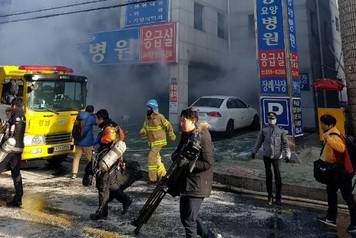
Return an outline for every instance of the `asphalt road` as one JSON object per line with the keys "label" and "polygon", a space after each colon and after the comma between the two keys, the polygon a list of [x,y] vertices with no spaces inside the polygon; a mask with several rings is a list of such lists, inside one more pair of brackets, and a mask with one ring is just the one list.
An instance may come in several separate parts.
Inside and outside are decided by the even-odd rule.
{"label": "asphalt road", "polygon": [[[179,219],[179,199],[167,195],[158,208],[151,219],[142,229],[140,234],[135,236],[133,232],[134,227],[129,224],[137,215],[153,188],[146,185],[145,181],[137,181],[127,191],[134,201],[126,215],[120,215],[122,205],[115,201],[110,204],[109,219],[101,221],[90,221],[89,214],[95,212],[97,205],[97,195],[95,187],[86,188],[82,186],[80,177],[74,180],[69,178],[70,162],[65,162],[63,168],[56,170],[50,170],[44,161],[30,163],[26,169],[22,171],[23,177],[25,194],[22,209],[11,209],[5,207],[5,201],[10,199],[13,193],[13,185],[8,172],[0,175],[0,237],[136,237],[149,238],[154,237],[184,237],[184,231]],[[316,218],[323,215],[325,208],[303,207],[292,205],[285,205],[280,208],[273,206],[267,206],[264,198],[250,196],[220,191],[214,191],[211,197],[205,200],[199,216],[214,229],[220,232],[225,237],[263,237],[267,238],[292,237],[328,238],[335,237],[350,237],[345,230],[348,223],[348,216],[344,213],[340,214],[337,229],[331,229],[316,222]],[[81,170],[85,166],[81,165]]]}

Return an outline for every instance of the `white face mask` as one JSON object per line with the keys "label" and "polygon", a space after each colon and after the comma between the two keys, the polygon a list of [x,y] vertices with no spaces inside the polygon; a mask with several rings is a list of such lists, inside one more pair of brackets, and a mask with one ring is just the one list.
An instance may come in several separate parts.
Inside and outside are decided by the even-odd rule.
{"label": "white face mask", "polygon": [[272,125],[276,125],[277,123],[277,119],[268,119],[269,124]]}

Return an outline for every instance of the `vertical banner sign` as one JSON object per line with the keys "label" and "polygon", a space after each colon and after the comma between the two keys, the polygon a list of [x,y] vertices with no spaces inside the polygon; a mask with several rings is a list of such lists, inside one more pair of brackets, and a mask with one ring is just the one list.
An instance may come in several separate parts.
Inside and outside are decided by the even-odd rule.
{"label": "vertical banner sign", "polygon": [[294,134],[297,136],[303,135],[302,118],[301,100],[300,98],[293,98],[292,101],[292,112],[294,123]]}
{"label": "vertical banner sign", "polygon": [[299,76],[300,80],[301,86],[300,85],[301,91],[310,91],[310,85],[309,74],[307,73],[300,73],[300,78]]}
{"label": "vertical banner sign", "polygon": [[128,3],[137,3],[135,4],[131,4],[126,7],[125,27],[128,27],[144,25],[161,23],[168,22],[168,10],[169,0],[158,0],[150,2],[142,2],[142,0],[128,0]]}
{"label": "vertical banner sign", "polygon": [[[260,90],[261,102],[261,114],[264,119],[269,111],[276,112],[278,116],[277,120],[280,126],[284,128],[292,136],[303,136],[302,125],[301,102],[300,97],[301,93],[299,73],[298,56],[296,36],[295,19],[293,0],[256,0],[257,36],[257,58],[259,69]],[[262,124],[266,124],[264,120]]]}
{"label": "vertical banner sign", "polygon": [[177,62],[176,45],[176,23],[167,23],[169,24],[164,24],[145,26],[141,27],[140,32],[140,63],[168,62]]}
{"label": "vertical banner sign", "polygon": [[258,47],[258,60],[260,80],[260,90],[261,94],[267,94],[288,95],[288,86],[286,68],[285,50],[283,26],[282,0],[256,0],[257,7]]}
{"label": "vertical banner sign", "polygon": [[288,32],[289,46],[290,58],[290,62],[292,81],[292,85],[293,89],[292,93],[293,97],[300,97],[301,95],[301,82],[299,76],[299,71],[298,54],[296,38],[295,17],[293,2],[293,0],[286,0],[287,11],[288,23]]}
{"label": "vertical banner sign", "polygon": [[170,102],[169,108],[169,112],[172,113],[178,113],[178,101],[177,82],[176,78],[172,78],[170,83],[169,94],[169,104]]}

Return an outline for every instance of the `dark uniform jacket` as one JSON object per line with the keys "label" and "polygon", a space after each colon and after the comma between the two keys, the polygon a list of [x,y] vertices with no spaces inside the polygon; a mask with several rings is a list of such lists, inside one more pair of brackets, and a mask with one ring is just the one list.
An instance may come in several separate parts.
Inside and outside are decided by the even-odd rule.
{"label": "dark uniform jacket", "polygon": [[18,151],[21,151],[24,147],[24,138],[25,128],[26,124],[23,110],[21,109],[19,109],[14,112],[11,115],[8,121],[9,125],[9,127],[10,131],[12,127],[15,126],[15,130],[12,135],[10,132],[10,136],[13,136],[16,141],[16,143],[15,147],[21,150]]}
{"label": "dark uniform jacket", "polygon": [[[180,184],[180,192],[181,196],[204,197],[209,197],[212,189],[213,175],[214,153],[214,146],[212,142],[210,133],[207,128],[207,126],[201,124],[198,129],[199,131],[202,149],[201,150],[199,158],[196,162],[194,170],[190,174],[187,168],[184,176],[182,176],[182,180]],[[182,133],[181,139],[176,151],[178,151],[187,143],[189,138],[192,134]]]}

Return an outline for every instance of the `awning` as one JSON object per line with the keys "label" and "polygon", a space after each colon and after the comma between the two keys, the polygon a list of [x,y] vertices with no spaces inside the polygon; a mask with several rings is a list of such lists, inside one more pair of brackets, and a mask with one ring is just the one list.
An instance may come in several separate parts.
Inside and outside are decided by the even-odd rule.
{"label": "awning", "polygon": [[313,87],[317,89],[334,90],[341,91],[345,86],[341,81],[332,79],[320,79],[316,81],[312,84]]}

